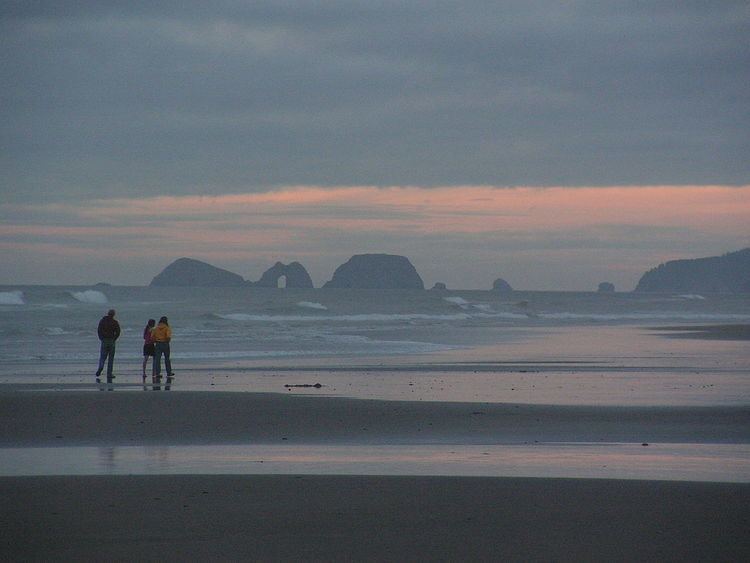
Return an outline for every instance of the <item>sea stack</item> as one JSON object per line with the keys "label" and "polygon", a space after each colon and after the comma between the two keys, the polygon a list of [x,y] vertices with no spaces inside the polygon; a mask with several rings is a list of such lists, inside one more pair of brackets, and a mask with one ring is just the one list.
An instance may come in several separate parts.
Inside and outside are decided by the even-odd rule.
{"label": "sea stack", "polygon": [[508,282],[501,278],[497,278],[493,283],[492,291],[499,292],[509,292],[513,291],[513,289]]}
{"label": "sea stack", "polygon": [[323,287],[327,289],[332,288],[377,289],[424,289],[424,282],[410,261],[404,256],[385,254],[362,254],[353,256],[345,263],[336,269],[331,280],[326,283]]}
{"label": "sea stack", "polygon": [[198,260],[187,258],[180,258],[169,265],[151,281],[150,286],[155,287],[239,287],[247,285],[245,280],[239,275]]}
{"label": "sea stack", "polygon": [[264,272],[260,280],[252,284],[254,287],[262,287],[277,288],[279,279],[284,275],[286,279],[286,288],[297,288],[306,289],[313,288],[313,282],[306,269],[300,263],[295,261],[287,265],[277,261],[276,264]]}

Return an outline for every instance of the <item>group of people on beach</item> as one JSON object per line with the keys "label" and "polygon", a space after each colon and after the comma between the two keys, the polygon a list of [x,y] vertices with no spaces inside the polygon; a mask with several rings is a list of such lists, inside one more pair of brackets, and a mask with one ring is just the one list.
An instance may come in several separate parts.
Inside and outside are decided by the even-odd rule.
{"label": "group of people on beach", "polygon": [[[161,380],[161,359],[164,358],[164,363],[168,380],[173,378],[174,374],[172,370],[170,355],[170,345],[172,333],[167,316],[162,316],[157,323],[154,319],[149,319],[143,331],[143,352],[142,377],[144,384],[146,380],[146,369],[149,357],[152,357],[152,380],[155,384]],[[96,375],[96,381],[99,382],[106,362],[107,371],[106,372],[107,382],[111,383],[114,377],[113,370],[116,342],[120,335],[121,331],[119,323],[115,318],[116,312],[113,308],[100,320],[97,331],[100,342],[100,352],[99,363]]]}

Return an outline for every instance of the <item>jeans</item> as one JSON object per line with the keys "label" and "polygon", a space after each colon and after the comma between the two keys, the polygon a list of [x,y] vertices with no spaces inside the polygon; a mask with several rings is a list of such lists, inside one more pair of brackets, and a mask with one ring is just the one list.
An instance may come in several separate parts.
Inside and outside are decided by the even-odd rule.
{"label": "jeans", "polygon": [[153,361],[153,376],[159,376],[161,372],[161,357],[164,356],[164,362],[168,378],[172,373],[170,354],[170,346],[168,342],[155,342],[155,353]]}
{"label": "jeans", "polygon": [[113,365],[116,346],[114,339],[103,339],[101,342],[99,363],[98,370],[96,375],[99,376],[103,370],[105,362],[108,360],[107,365],[107,377],[111,379],[113,372]]}

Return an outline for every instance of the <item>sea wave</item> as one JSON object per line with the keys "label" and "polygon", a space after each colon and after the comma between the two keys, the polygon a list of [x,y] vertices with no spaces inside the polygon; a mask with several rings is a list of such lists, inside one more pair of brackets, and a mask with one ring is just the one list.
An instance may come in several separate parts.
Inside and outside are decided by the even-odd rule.
{"label": "sea wave", "polygon": [[24,296],[23,292],[19,291],[11,291],[7,292],[0,292],[0,305],[24,305],[25,303]]}
{"label": "sea wave", "polygon": [[462,308],[467,308],[470,302],[463,298],[456,296],[451,296],[449,297],[443,297],[444,301],[457,305]]}
{"label": "sea wave", "polygon": [[320,303],[314,302],[305,301],[301,301],[296,304],[301,307],[306,308],[318,310],[327,310],[328,308],[324,305]]}
{"label": "sea wave", "polygon": [[87,290],[79,292],[70,292],[70,295],[75,299],[80,302],[90,304],[106,304],[108,300],[107,296],[103,293],[99,291],[95,290]]}
{"label": "sea wave", "polygon": [[216,317],[228,320],[246,322],[316,322],[320,321],[343,322],[378,322],[424,320],[438,320],[445,321],[470,319],[471,315],[465,313],[449,314],[423,314],[419,313],[403,314],[394,314],[372,313],[344,315],[276,315],[233,313],[231,314],[217,314]]}

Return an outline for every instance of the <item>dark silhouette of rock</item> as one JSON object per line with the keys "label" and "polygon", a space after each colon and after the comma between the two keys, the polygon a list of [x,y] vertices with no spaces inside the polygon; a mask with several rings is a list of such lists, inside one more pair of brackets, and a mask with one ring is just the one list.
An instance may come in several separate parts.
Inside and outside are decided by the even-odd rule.
{"label": "dark silhouette of rock", "polygon": [[337,268],[332,279],[322,287],[326,288],[386,289],[424,289],[423,281],[410,261],[403,256],[384,254],[364,254],[352,256],[348,261]]}
{"label": "dark silhouette of rock", "polygon": [[263,287],[278,288],[278,281],[282,276],[286,276],[286,288],[313,288],[313,283],[306,269],[298,262],[291,262],[288,266],[280,262],[276,262],[274,266],[264,272],[260,280],[252,284],[254,287]]}
{"label": "dark silhouette of rock", "polygon": [[743,293],[750,292],[750,247],[738,251],[725,254],[721,256],[695,259],[687,259],[670,261],[650,270],[643,275],[637,285],[635,292],[704,293]]}
{"label": "dark silhouette of rock", "polygon": [[493,283],[492,290],[500,292],[509,292],[513,291],[513,289],[508,282],[501,278],[497,278]]}
{"label": "dark silhouette of rock", "polygon": [[436,282],[432,288],[431,289],[431,290],[436,291],[446,291],[447,287],[445,283],[440,282]]}
{"label": "dark silhouette of rock", "polygon": [[615,292],[615,285],[609,282],[601,282],[598,286],[598,292],[607,293]]}
{"label": "dark silhouette of rock", "polygon": [[245,280],[239,275],[198,260],[187,258],[180,258],[169,265],[151,281],[150,286],[193,287],[237,287],[246,285]]}

